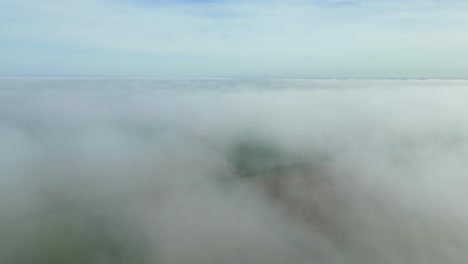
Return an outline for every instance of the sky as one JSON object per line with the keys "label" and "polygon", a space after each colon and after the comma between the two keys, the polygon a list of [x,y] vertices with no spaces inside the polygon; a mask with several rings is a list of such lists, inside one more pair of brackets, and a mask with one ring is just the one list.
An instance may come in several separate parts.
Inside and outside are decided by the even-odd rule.
{"label": "sky", "polygon": [[468,0],[460,0],[289,0],[104,0],[0,0],[0,76],[56,76],[171,77],[221,77],[324,78],[468,78]]}

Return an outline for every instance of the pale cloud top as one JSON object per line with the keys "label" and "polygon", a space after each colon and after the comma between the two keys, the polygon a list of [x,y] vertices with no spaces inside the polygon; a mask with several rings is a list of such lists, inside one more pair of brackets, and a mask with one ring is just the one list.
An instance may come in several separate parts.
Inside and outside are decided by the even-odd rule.
{"label": "pale cloud top", "polygon": [[347,0],[243,1],[212,1],[194,0],[188,1],[152,0],[51,0],[37,1],[15,0],[0,0],[0,72],[2,76],[18,75],[63,76],[71,75],[91,76],[218,77],[294,77],[359,78],[468,78],[468,1],[440,1],[430,0],[398,1]]}

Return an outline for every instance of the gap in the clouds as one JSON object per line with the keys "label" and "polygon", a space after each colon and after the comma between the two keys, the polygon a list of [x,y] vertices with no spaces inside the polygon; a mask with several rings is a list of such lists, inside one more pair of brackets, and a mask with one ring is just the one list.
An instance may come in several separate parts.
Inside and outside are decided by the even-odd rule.
{"label": "gap in the clouds", "polygon": [[175,8],[179,12],[184,13],[190,16],[200,17],[204,18],[213,19],[228,19],[244,17],[248,15],[248,14],[238,11],[229,8],[229,3],[235,3],[235,1],[229,0],[116,0],[123,2],[128,3],[145,8],[158,8],[156,7]]}
{"label": "gap in the clouds", "polygon": [[164,4],[185,4],[183,3],[192,4],[196,4],[213,3],[226,2],[226,0],[124,0],[132,3],[139,4],[152,5],[157,4],[155,5]]}

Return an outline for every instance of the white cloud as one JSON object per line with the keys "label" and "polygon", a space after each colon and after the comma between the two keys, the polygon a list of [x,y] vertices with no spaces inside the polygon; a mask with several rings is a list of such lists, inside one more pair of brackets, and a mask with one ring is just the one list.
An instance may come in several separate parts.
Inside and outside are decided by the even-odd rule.
{"label": "white cloud", "polygon": [[468,168],[468,81],[380,81],[298,80],[258,81],[214,80],[180,81],[128,80],[11,79],[0,81],[0,226],[0,263],[106,263],[217,264],[221,263],[246,264],[376,263],[453,264],[465,263],[468,256],[467,172]]}

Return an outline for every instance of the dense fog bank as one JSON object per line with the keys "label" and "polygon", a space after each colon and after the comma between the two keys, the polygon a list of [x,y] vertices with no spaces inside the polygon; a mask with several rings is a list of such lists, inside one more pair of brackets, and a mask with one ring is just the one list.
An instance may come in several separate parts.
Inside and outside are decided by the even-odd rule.
{"label": "dense fog bank", "polygon": [[224,263],[305,263],[330,264],[341,263],[467,263],[468,252],[468,158],[468,81],[332,80],[132,80],[0,79],[0,246],[0,264],[109,263],[213,264]]}

